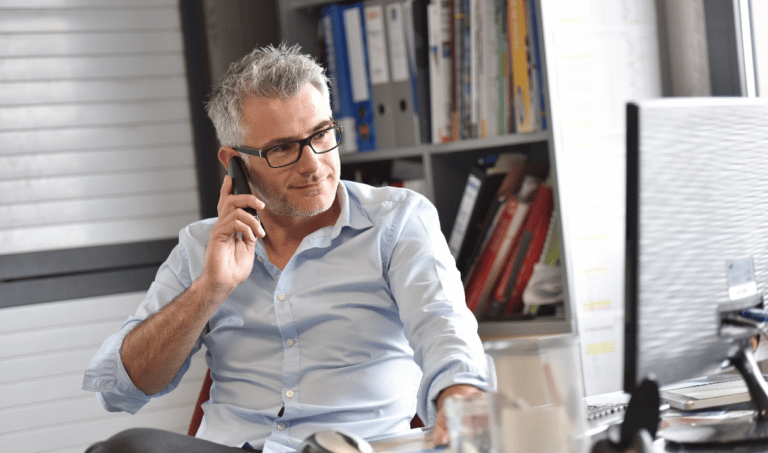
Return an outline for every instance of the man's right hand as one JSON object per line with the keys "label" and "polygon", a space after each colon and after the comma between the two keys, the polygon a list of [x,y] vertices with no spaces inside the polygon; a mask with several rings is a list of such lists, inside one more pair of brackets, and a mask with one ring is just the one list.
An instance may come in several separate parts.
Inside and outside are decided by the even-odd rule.
{"label": "man's right hand", "polygon": [[258,220],[242,208],[250,207],[258,210],[264,208],[264,203],[253,195],[244,194],[240,195],[231,195],[232,185],[232,179],[227,175],[222,185],[218,205],[218,220],[211,232],[209,242],[206,250],[204,271],[201,277],[209,289],[220,295],[227,295],[241,283],[247,279],[251,272],[255,253],[255,246],[257,237],[264,237],[265,233]]}

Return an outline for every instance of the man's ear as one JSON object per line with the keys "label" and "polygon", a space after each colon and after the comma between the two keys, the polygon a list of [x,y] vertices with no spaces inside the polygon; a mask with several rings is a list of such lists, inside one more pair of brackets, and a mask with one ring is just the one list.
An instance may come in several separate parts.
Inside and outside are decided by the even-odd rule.
{"label": "man's ear", "polygon": [[224,146],[219,149],[218,154],[218,158],[226,170],[228,167],[228,165],[231,158],[239,156],[239,153],[230,147]]}

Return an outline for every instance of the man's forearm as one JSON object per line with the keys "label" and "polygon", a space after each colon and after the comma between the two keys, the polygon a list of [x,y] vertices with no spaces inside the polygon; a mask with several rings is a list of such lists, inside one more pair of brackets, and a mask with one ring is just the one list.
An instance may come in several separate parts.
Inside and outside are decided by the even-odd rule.
{"label": "man's forearm", "polygon": [[206,284],[197,279],[189,288],[161,310],[140,324],[128,334],[123,342],[120,353],[123,364],[129,376],[138,389],[148,395],[156,394],[166,388],[172,381],[188,357],[208,321],[226,296],[210,290]]}

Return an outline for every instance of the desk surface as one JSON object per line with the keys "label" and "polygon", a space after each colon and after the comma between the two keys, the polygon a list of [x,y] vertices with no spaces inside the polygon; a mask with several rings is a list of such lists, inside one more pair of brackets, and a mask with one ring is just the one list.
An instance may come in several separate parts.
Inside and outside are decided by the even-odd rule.
{"label": "desk surface", "polygon": [[[371,439],[370,443],[375,453],[442,453],[448,451],[443,447],[435,448],[431,438],[431,430],[421,429],[415,429],[400,435]],[[710,423],[723,418],[730,418],[751,417],[754,412],[746,410],[730,411],[708,411],[688,412],[669,410],[662,418],[660,429],[687,423]],[[732,453],[736,451],[740,453],[768,453],[768,442],[764,445],[747,445],[716,447],[711,448],[689,447],[667,444],[661,437],[653,442],[654,453]]]}
{"label": "desk surface", "polygon": [[427,429],[413,429],[407,433],[393,436],[370,439],[369,442],[376,453],[392,453],[445,451],[444,447],[435,448],[431,437],[431,430]]}

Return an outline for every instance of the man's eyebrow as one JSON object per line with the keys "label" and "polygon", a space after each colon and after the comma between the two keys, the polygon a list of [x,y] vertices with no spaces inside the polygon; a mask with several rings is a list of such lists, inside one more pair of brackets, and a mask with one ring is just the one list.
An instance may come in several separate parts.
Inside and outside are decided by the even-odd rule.
{"label": "man's eyebrow", "polygon": [[[290,137],[282,137],[273,139],[259,149],[265,150],[269,149],[278,145],[288,142],[297,141],[306,137],[300,136],[294,136]],[[329,118],[318,123],[312,130],[311,134],[332,126],[335,123],[333,119]]]}

